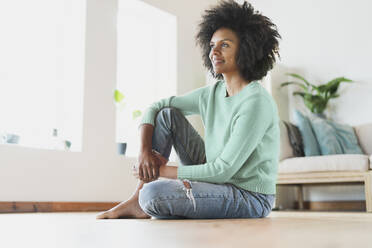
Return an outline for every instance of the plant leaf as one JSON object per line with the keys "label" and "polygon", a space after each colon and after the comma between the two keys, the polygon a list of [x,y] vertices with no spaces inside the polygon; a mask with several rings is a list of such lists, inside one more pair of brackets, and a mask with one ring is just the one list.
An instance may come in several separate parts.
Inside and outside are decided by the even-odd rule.
{"label": "plant leaf", "polygon": [[309,86],[311,85],[305,78],[297,74],[293,73],[285,73],[288,75],[299,79],[305,82],[306,85]]}
{"label": "plant leaf", "polygon": [[142,112],[139,110],[135,110],[135,112],[134,110],[132,114],[133,120],[139,117],[140,115],[141,117]]}
{"label": "plant leaf", "polygon": [[306,94],[304,98],[304,102],[311,112],[316,113],[322,113],[327,105],[328,99],[325,98],[320,95],[318,95]]}
{"label": "plant leaf", "polygon": [[339,86],[341,82],[354,82],[351,80],[343,77],[339,77],[337,78],[336,78],[332,80],[325,84],[326,85],[326,89],[329,91],[330,95],[331,95],[337,92]]}
{"label": "plant leaf", "polygon": [[327,89],[327,85],[323,84],[324,85],[320,85],[316,88],[318,88],[318,92],[322,92],[322,93],[326,91]]}
{"label": "plant leaf", "polygon": [[305,93],[304,92],[300,92],[296,91],[298,92],[293,92],[294,97],[296,95],[300,95],[298,96],[304,97],[305,95]]}
{"label": "plant leaf", "polygon": [[114,93],[114,98],[115,102],[120,103],[125,97],[120,91],[116,89]]}
{"label": "plant leaf", "polygon": [[285,82],[281,83],[280,87],[281,86],[282,87],[292,84],[298,85],[299,86],[307,92],[308,90],[308,88],[303,84],[302,83],[289,81],[290,82]]}

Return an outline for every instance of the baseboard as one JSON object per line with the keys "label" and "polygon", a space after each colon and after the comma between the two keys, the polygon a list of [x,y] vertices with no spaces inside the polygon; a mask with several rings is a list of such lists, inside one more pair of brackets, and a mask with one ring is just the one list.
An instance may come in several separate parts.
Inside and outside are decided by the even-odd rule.
{"label": "baseboard", "polygon": [[18,202],[0,202],[0,213],[15,213],[38,212],[76,212],[103,211],[107,210],[113,207],[120,202],[22,202],[16,201]]}
{"label": "baseboard", "polygon": [[[100,211],[104,211],[113,207],[121,202],[0,202],[0,213],[12,213],[47,212],[79,212]],[[304,210],[323,211],[366,211],[366,205],[365,201],[330,201],[324,202],[304,201]],[[295,208],[298,209],[298,203],[296,200],[295,204]]]}
{"label": "baseboard", "polygon": [[[366,202],[364,201],[326,201],[322,202],[318,201],[304,201],[304,209],[306,210],[321,211],[366,211]],[[295,207],[297,210],[299,205],[298,202],[299,201],[295,201]]]}

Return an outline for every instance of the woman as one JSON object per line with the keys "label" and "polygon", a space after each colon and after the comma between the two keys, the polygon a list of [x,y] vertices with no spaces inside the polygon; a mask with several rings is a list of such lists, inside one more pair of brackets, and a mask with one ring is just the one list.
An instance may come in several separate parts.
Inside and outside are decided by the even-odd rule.
{"label": "woman", "polygon": [[[275,55],[279,56],[278,49],[279,35],[274,24],[266,17],[254,11],[253,7],[246,2],[240,5],[232,1],[225,1],[207,11],[203,17],[196,39],[202,49],[204,64],[214,77],[221,79],[217,83],[197,89],[185,95],[163,99],[155,103],[148,108],[141,122],[141,150],[137,165],[133,170],[133,174],[140,179],[136,190],[130,199],[109,210],[98,215],[97,219],[108,218],[153,218],[264,218],[270,213],[275,200],[277,170],[279,150],[279,132],[277,108],[272,98],[257,81],[266,75],[275,62]],[[205,143],[184,116],[193,114],[201,115],[205,128]],[[177,167],[166,165],[171,151],[173,145],[182,164]],[[157,180],[159,176],[167,179]]]}

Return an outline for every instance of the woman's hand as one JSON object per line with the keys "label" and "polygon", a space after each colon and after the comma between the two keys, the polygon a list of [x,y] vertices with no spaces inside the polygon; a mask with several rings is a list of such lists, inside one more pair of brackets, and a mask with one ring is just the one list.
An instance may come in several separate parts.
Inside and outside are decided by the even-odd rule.
{"label": "woman's hand", "polygon": [[139,179],[145,182],[145,183],[153,181],[159,178],[159,170],[160,166],[164,165],[169,161],[155,151],[154,150],[150,152],[145,152],[141,153],[138,159],[138,162],[137,166],[134,166],[132,171],[134,176]]}

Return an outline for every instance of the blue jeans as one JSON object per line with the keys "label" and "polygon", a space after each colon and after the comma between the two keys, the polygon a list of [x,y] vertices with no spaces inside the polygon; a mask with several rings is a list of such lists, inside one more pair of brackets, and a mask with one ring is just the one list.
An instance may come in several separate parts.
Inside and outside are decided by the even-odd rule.
{"label": "blue jeans", "polygon": [[[232,184],[219,184],[185,180],[166,179],[153,181],[145,184],[139,193],[139,203],[144,212],[154,217],[162,219],[168,219],[191,218],[195,219],[216,218],[262,218],[267,216],[271,212],[275,199],[275,195],[257,193],[242,189]],[[174,108],[164,108],[158,112],[156,117],[154,131],[152,139],[152,149],[158,152],[163,156],[168,159],[173,146],[182,164],[182,166],[202,164],[206,162],[206,158],[204,145],[204,141],[180,111]]]}

